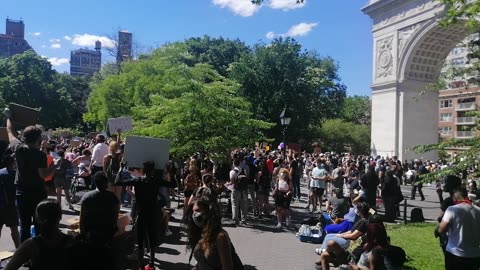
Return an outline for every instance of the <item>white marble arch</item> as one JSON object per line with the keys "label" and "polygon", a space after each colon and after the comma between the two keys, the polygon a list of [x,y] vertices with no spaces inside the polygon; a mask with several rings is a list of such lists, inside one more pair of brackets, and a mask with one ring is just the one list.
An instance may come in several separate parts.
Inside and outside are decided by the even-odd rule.
{"label": "white marble arch", "polygon": [[463,24],[449,27],[439,26],[439,20],[443,17],[446,7],[438,2],[430,0],[370,0],[366,7],[361,10],[372,18],[373,49],[372,108],[371,155],[398,156],[401,160],[418,158],[431,159],[436,159],[436,152],[417,154],[411,150],[415,145],[431,144],[438,142],[438,93],[434,91],[424,91],[429,84],[437,80],[444,61],[449,52],[469,34]]}

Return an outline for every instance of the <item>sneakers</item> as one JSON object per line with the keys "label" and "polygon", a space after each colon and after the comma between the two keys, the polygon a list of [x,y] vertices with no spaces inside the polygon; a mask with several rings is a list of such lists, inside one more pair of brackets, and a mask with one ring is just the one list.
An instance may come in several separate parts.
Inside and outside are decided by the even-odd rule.
{"label": "sneakers", "polygon": [[173,233],[169,230],[168,226],[164,233],[164,236],[168,236],[167,237],[172,235]]}
{"label": "sneakers", "polygon": [[278,223],[275,228],[279,229],[283,229],[281,228],[283,227],[281,223]]}
{"label": "sneakers", "polygon": [[286,219],[286,226],[290,226],[291,220],[290,216],[289,218],[288,216]]}
{"label": "sneakers", "polygon": [[144,270],[155,270],[155,268],[153,264],[149,264],[145,266]]}

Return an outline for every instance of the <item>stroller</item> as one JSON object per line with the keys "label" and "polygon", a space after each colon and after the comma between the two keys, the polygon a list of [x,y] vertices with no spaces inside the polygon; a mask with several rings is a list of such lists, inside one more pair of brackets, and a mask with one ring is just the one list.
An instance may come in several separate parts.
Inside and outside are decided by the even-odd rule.
{"label": "stroller", "polygon": [[79,167],[79,171],[78,173],[74,173],[72,179],[69,191],[70,201],[73,204],[77,203],[81,200],[77,197],[79,197],[77,193],[80,191],[89,190],[89,189],[86,177],[81,176],[86,169],[84,164],[80,164]]}

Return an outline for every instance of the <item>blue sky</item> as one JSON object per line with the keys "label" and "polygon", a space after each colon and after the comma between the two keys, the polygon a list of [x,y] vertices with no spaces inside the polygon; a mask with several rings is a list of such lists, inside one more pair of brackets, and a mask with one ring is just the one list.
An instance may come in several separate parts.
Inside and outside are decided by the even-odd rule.
{"label": "blue sky", "polygon": [[[137,1],[117,0],[90,0],[76,1],[54,0],[43,1],[33,0],[3,1],[0,11],[0,20],[4,22],[5,18],[18,19],[22,18],[26,25],[26,38],[37,53],[50,59],[55,69],[61,72],[69,70],[68,60],[72,49],[87,47],[93,48],[93,41],[100,37],[108,44],[107,36],[121,29],[125,29],[133,33],[135,41],[146,49],[169,42],[181,40],[191,37],[207,35],[215,37],[238,38],[250,45],[259,42],[269,43],[271,38],[279,35],[292,36],[308,50],[315,50],[324,56],[330,56],[339,62],[341,79],[348,86],[348,95],[370,95],[372,64],[371,20],[359,10],[368,2],[364,0],[307,0],[304,5],[295,5],[296,0],[269,0],[263,7],[250,6],[250,0],[150,0]],[[4,33],[5,23],[0,23],[0,33]]]}

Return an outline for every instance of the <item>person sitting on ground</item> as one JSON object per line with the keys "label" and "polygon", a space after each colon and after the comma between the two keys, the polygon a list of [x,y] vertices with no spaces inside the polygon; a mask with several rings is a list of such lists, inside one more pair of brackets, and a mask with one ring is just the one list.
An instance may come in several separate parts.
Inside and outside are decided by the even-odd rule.
{"label": "person sitting on ground", "polygon": [[25,240],[15,252],[13,256],[6,266],[4,270],[15,270],[19,269],[26,263],[30,261],[30,270],[41,270],[45,269],[52,270],[61,270],[69,268],[67,262],[65,254],[66,248],[72,241],[71,237],[61,232],[59,228],[59,224],[62,216],[61,204],[54,200],[45,200],[40,202],[36,208],[35,214],[39,229],[38,234],[32,238]]}
{"label": "person sitting on ground", "polygon": [[356,264],[350,262],[349,269],[352,270],[382,270],[386,269],[384,261],[389,245],[387,233],[383,223],[371,223],[367,225],[367,230],[365,243],[363,246],[363,250],[364,250]]}
{"label": "person sitting on ground", "polygon": [[324,227],[324,233],[327,234],[333,234],[346,232],[351,230],[357,218],[356,212],[356,208],[352,206],[352,207],[349,208],[349,212],[343,216],[343,221],[337,224],[329,224],[325,226]]}
{"label": "person sitting on ground", "polygon": [[11,237],[13,241],[16,249],[20,244],[20,237],[18,229],[19,223],[19,219],[15,199],[16,192],[15,183],[15,161],[12,150],[6,150],[3,157],[2,164],[6,167],[0,170],[0,236],[3,226],[4,225],[10,228],[11,233]]}
{"label": "person sitting on ground", "polygon": [[191,250],[190,261],[193,255],[197,263],[193,269],[198,270],[221,269],[231,270],[234,269],[243,269],[243,265],[235,251],[228,234],[221,226],[221,219],[222,219],[220,207],[215,198],[206,190],[209,188],[203,188],[205,190],[195,198],[192,204],[188,204],[185,209],[185,225],[187,229],[187,248]]}
{"label": "person sitting on ground", "polygon": [[[347,263],[348,255],[347,249],[348,247],[354,257],[358,259],[363,251],[361,248],[363,240],[363,236],[367,232],[367,228],[369,215],[369,207],[367,203],[362,202],[357,205],[357,213],[360,217],[355,223],[350,231],[339,234],[327,234],[320,248],[315,249],[316,254],[320,255],[320,261],[316,263],[321,266],[322,270],[328,270],[330,261],[334,263],[334,265],[339,265],[343,263]],[[355,241],[354,244],[350,242]]]}
{"label": "person sitting on ground", "polygon": [[138,258],[141,270],[145,268],[145,264],[143,260],[144,256],[144,246],[148,239],[148,241],[150,252],[150,260],[147,267],[154,268],[155,248],[160,244],[158,231],[163,229],[159,228],[163,217],[163,213],[158,199],[161,179],[164,175],[163,170],[155,170],[155,164],[150,161],[144,162],[143,167],[143,175],[141,176],[132,178],[127,176],[124,172],[127,165],[125,161],[122,161],[120,169],[116,177],[115,185],[134,186],[136,203],[137,219],[135,223],[138,251]]}
{"label": "person sitting on ground", "polygon": [[344,221],[343,217],[349,212],[350,206],[348,199],[343,196],[343,191],[338,188],[333,188],[332,192],[334,196],[329,198],[327,202],[326,207],[328,213],[323,215],[329,222],[326,223],[331,223],[338,224]]}
{"label": "person sitting on ground", "polygon": [[106,176],[103,172],[99,171],[94,176],[94,180],[96,184],[96,189],[85,194],[81,200],[80,223],[80,232],[86,239],[90,243],[96,246],[110,246],[117,228],[117,223],[120,206],[119,200],[114,193],[107,190],[108,186],[108,180]]}

